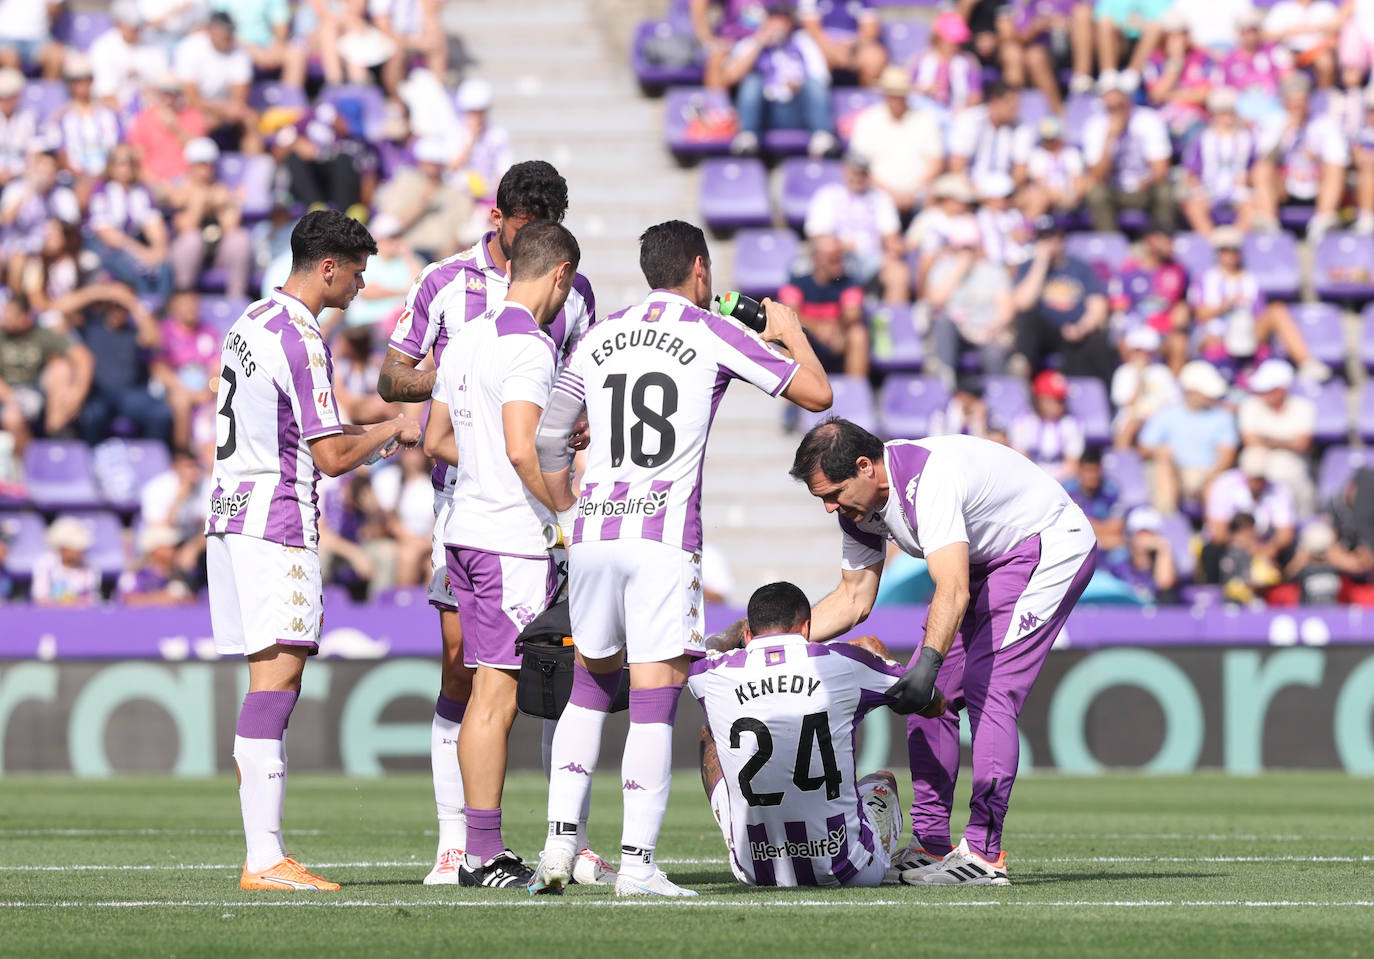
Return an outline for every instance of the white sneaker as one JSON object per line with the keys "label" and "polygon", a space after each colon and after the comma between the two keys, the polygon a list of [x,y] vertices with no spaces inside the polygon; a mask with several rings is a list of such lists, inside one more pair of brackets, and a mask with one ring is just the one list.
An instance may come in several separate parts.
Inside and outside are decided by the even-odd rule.
{"label": "white sneaker", "polygon": [[895,852],[891,857],[890,866],[884,880],[884,884],[894,884],[905,883],[905,874],[909,872],[914,874],[919,870],[939,864],[941,857],[924,849],[914,841]]}
{"label": "white sneaker", "polygon": [[428,886],[441,885],[459,885],[458,869],[462,862],[464,853],[461,849],[450,848],[445,850],[438,855],[434,866],[427,876],[423,879],[423,884]]}
{"label": "white sneaker", "polygon": [[1329,230],[1336,225],[1336,218],[1330,214],[1314,214],[1308,222],[1306,234],[1308,240],[1314,244],[1319,244]]}
{"label": "white sneaker", "polygon": [[588,848],[584,848],[577,853],[573,860],[571,877],[573,882],[580,885],[615,885],[618,874],[607,861]]}
{"label": "white sneaker", "polygon": [[1082,94],[1091,93],[1095,87],[1095,82],[1091,76],[1086,74],[1076,73],[1071,78],[1068,91],[1072,94]]}
{"label": "white sneaker", "polygon": [[[1011,885],[1006,870],[1006,851],[1001,851],[996,862],[989,862],[971,851],[964,839],[936,867],[928,867],[913,884],[940,885],[995,885],[1000,886]],[[904,874],[903,881],[910,882]]]}
{"label": "white sneaker", "polygon": [[828,131],[818,130],[809,136],[807,151],[809,156],[813,158],[822,158],[832,153],[838,147],[838,142],[835,136]]}
{"label": "white sneaker", "polygon": [[751,156],[759,153],[759,139],[756,133],[748,131],[739,131],[732,140],[729,149],[730,154],[738,156]]}
{"label": "white sneaker", "polygon": [[530,895],[548,894],[561,895],[567,883],[571,881],[574,869],[572,851],[565,848],[555,847],[546,849],[542,854],[527,886]]}
{"label": "white sneaker", "polygon": [[1358,216],[1352,228],[1355,233],[1359,235],[1374,235],[1374,213],[1368,212],[1361,212]]}
{"label": "white sneaker", "polygon": [[1333,374],[1331,369],[1328,365],[1313,357],[1309,357],[1298,367],[1297,374],[1298,378],[1310,383],[1319,384],[1323,383],[1330,379]]}
{"label": "white sneaker", "polygon": [[657,869],[652,877],[642,880],[632,878],[624,874],[618,875],[615,885],[615,896],[620,897],[647,896],[658,896],[671,898],[696,897],[699,893],[681,887],[672,882],[661,869]]}
{"label": "white sneaker", "polygon": [[895,777],[890,771],[883,770],[864,777],[859,783],[859,795],[868,813],[868,818],[873,827],[880,848],[891,851],[895,849],[902,832],[902,816]]}

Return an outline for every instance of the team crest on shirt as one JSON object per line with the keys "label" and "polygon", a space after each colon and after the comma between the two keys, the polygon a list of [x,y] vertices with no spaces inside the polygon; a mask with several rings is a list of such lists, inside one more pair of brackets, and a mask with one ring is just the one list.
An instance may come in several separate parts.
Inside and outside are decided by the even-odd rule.
{"label": "team crest on shirt", "polygon": [[518,604],[509,608],[513,616],[522,626],[527,626],[536,618],[537,614],[528,604]]}

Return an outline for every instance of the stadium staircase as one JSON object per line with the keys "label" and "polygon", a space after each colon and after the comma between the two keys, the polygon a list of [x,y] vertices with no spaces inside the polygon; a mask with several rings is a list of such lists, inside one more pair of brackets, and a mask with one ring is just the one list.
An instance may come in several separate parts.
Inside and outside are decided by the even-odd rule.
{"label": "stadium staircase", "polygon": [[[494,118],[511,132],[515,159],[546,158],[569,180],[571,204],[567,220],[583,251],[582,269],[594,283],[601,315],[642,299],[646,289],[638,268],[637,237],[646,225],[672,218],[698,220],[697,171],[681,169],[663,147],[662,101],[643,98],[627,64],[630,35],[639,19],[661,13],[662,4],[637,0],[458,0],[445,6],[445,28],[461,34],[465,51],[473,61],[466,74],[487,77],[496,92]],[[815,601],[836,582],[839,544],[834,522],[787,474],[797,439],[780,430],[780,403],[741,383],[730,389],[717,417],[705,471],[704,520],[706,538],[727,557],[735,584],[731,599],[742,603],[755,586],[783,577],[795,582]],[[711,241],[719,290],[727,287],[733,250],[728,242]]]}

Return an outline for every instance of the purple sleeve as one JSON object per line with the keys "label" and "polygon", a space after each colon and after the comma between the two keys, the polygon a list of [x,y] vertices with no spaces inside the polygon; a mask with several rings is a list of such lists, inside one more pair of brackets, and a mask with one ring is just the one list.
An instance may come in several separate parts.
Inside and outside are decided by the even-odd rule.
{"label": "purple sleeve", "polygon": [[431,307],[438,292],[461,271],[461,265],[435,265],[423,273],[418,283],[412,288],[389,343],[390,347],[418,361],[424,358],[434,345],[437,335],[438,318],[431,315]]}
{"label": "purple sleeve", "polygon": [[703,311],[704,322],[717,338],[720,345],[716,356],[721,370],[734,378],[745,380],[774,396],[782,393],[800,366],[797,362],[774,352],[755,334],[720,317]]}
{"label": "purple sleeve", "polygon": [[343,432],[332,384],[332,364],[327,345],[317,338],[309,344],[293,326],[283,333],[281,342],[288,364],[291,391],[299,410],[299,423],[303,440],[311,440]]}

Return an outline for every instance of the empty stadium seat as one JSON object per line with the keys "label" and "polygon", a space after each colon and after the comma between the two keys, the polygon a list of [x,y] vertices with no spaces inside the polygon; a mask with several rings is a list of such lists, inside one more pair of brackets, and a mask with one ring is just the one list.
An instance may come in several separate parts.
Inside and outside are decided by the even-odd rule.
{"label": "empty stadium seat", "polygon": [[106,510],[83,510],[67,512],[61,515],[79,520],[91,534],[91,547],[86,553],[86,561],[89,567],[99,572],[104,579],[112,579],[118,576],[128,565],[128,556],[124,541],[124,527],[116,513]]}
{"label": "empty stadium seat", "polygon": [[1347,231],[1331,231],[1324,236],[1317,247],[1313,263],[1313,288],[1321,299],[1341,302],[1366,301],[1374,298],[1374,236],[1363,236]]}
{"label": "empty stadium seat", "polygon": [[[873,347],[871,364],[874,369],[881,372],[915,372],[921,369],[924,359],[924,345],[921,336],[916,327],[916,319],[913,307],[909,305],[881,304],[868,318]],[[891,349],[883,356],[878,351],[880,332],[884,327]]]}
{"label": "empty stadium seat", "polygon": [[1104,110],[1101,99],[1095,94],[1075,94],[1068,97],[1065,102],[1064,123],[1065,138],[1068,142],[1081,146],[1083,129],[1089,119]]}
{"label": "empty stadium seat", "polygon": [[800,242],[795,233],[787,229],[745,229],[738,232],[735,237],[734,288],[755,297],[775,296],[780,287],[786,282],[798,253]]}
{"label": "empty stadium seat", "polygon": [[1013,419],[1022,412],[1030,407],[1030,394],[1026,380],[1018,376],[1003,374],[985,376],[983,383],[983,396],[988,409],[989,420],[993,426],[1005,429],[1009,428]]}
{"label": "empty stadium seat", "polygon": [[1362,322],[1359,336],[1360,350],[1360,359],[1364,367],[1369,370],[1374,370],[1374,302],[1365,307],[1362,313]]}
{"label": "empty stadium seat", "polygon": [[764,154],[775,157],[800,155],[806,153],[811,133],[804,129],[794,128],[764,129],[761,139],[761,149]]}
{"label": "empty stadium seat", "polygon": [[74,12],[60,19],[54,26],[54,36],[67,45],[83,52],[87,52],[96,39],[111,28],[115,22],[109,13],[97,10]]}
{"label": "empty stadium seat", "polygon": [[1104,451],[1102,457],[1103,474],[1116,484],[1120,497],[1120,502],[1127,507],[1145,504],[1149,501],[1147,482],[1144,465],[1138,453],[1132,449],[1110,449]]}
{"label": "empty stadium seat", "polygon": [[700,186],[700,210],[703,221],[713,230],[732,230],[744,227],[771,225],[772,216],[769,204],[767,173],[761,160],[746,158],[712,158],[702,164]]}
{"label": "empty stadium seat", "polygon": [[1071,256],[1095,265],[1105,266],[1110,271],[1116,271],[1129,255],[1130,244],[1125,235],[1119,232],[1084,232],[1069,234],[1066,238],[1066,252]]}
{"label": "empty stadium seat", "polygon": [[90,448],[83,442],[70,440],[33,440],[24,452],[24,468],[30,499],[37,508],[46,511],[92,507],[103,502],[92,476]]}
{"label": "empty stadium seat", "polygon": [[170,468],[170,457],[167,446],[159,440],[147,439],[110,439],[99,445],[94,452],[94,459],[98,463],[112,453],[131,474],[117,482],[102,469],[95,470],[96,479],[106,503],[113,508],[128,513],[138,509],[140,502],[140,491],[147,482]]}
{"label": "empty stadium seat", "polygon": [[818,412],[800,411],[799,427],[803,431],[808,430],[829,416],[838,416],[849,420],[871,432],[877,428],[872,389],[866,377],[838,374],[831,374],[829,380],[835,396],[830,410]]}
{"label": "empty stadium seat", "polygon": [[[1342,326],[1343,310],[1334,304],[1316,302],[1294,303],[1291,308],[1294,320],[1315,357],[1330,366],[1343,370],[1345,362],[1345,347]],[[1279,354],[1284,352],[1280,343],[1276,350]]]}
{"label": "empty stadium seat", "polygon": [[1068,382],[1069,392],[1067,404],[1069,410],[1080,422],[1083,428],[1086,441],[1089,445],[1103,445],[1110,441],[1111,408],[1106,388],[1101,380],[1093,377],[1069,377]]}
{"label": "empty stadium seat", "polygon": [[825,185],[843,181],[843,168],[841,162],[834,160],[820,160],[797,157],[785,160],[781,165],[780,206],[787,224],[795,229],[802,229],[811,199],[816,191]]}
{"label": "empty stadium seat", "polygon": [[1196,564],[1196,560],[1192,546],[1193,530],[1186,516],[1179,512],[1163,516],[1161,534],[1170,544],[1180,581],[1186,581],[1192,579]]}
{"label": "empty stadium seat", "polygon": [[331,103],[337,105],[346,100],[352,99],[361,102],[363,121],[363,132],[366,139],[373,142],[384,140],[383,129],[386,118],[386,103],[384,95],[380,87],[370,83],[363,84],[343,84],[323,87],[318,94],[317,103]]}
{"label": "empty stadium seat", "polygon": [[1194,232],[1188,231],[1177,233],[1174,238],[1174,258],[1187,272],[1190,282],[1198,282],[1202,276],[1215,262],[1215,254],[1210,242],[1206,237]]}
{"label": "empty stadium seat", "polygon": [[1047,98],[1041,91],[1031,88],[1027,88],[1020,91],[1018,113],[1018,121],[1033,128],[1037,126],[1042,119],[1050,113],[1050,106]]}
{"label": "empty stadium seat", "polygon": [[1295,395],[1305,397],[1314,403],[1316,411],[1313,439],[1320,444],[1346,442],[1349,432],[1349,411],[1347,397],[1347,387],[1344,381],[1338,378],[1334,378],[1323,384],[1317,385],[1304,380],[1295,380],[1291,391]]}
{"label": "empty stadium seat", "polygon": [[271,212],[274,198],[273,183],[275,172],[275,162],[270,154],[247,155],[236,153],[224,153],[219,159],[217,167],[219,179],[228,188],[241,190],[242,204],[242,215],[245,222],[253,222],[266,218]]}
{"label": "empty stadium seat", "polygon": [[12,574],[26,578],[31,577],[33,568],[37,560],[46,550],[46,526],[41,515],[35,512],[26,511],[0,515],[0,525],[11,538],[4,568]]}
{"label": "empty stadium seat", "polygon": [[1350,479],[1358,468],[1367,466],[1374,467],[1374,451],[1367,449],[1358,449],[1348,446],[1334,446],[1327,449],[1322,457],[1317,478],[1317,487],[1319,500],[1324,501],[1338,493]]}
{"label": "empty stadium seat", "polygon": [[946,386],[937,378],[906,374],[894,374],[885,379],[880,390],[879,399],[878,418],[881,434],[888,438],[918,438],[927,436],[931,415],[947,405],[949,397]]}
{"label": "empty stadium seat", "polygon": [[681,87],[668,90],[665,97],[664,114],[665,140],[671,152],[680,157],[687,157],[722,154],[728,151],[732,134],[728,132],[708,137],[694,135],[693,124],[701,117],[726,113],[733,114],[733,107],[728,96],[724,91],[693,87]]}
{"label": "empty stadium seat", "polygon": [[894,20],[884,23],[882,35],[883,43],[888,52],[890,61],[895,64],[905,66],[929,45],[929,24],[923,21]]}
{"label": "empty stadium seat", "polygon": [[1243,240],[1242,250],[1244,267],[1255,276],[1260,290],[1269,298],[1289,300],[1295,300],[1299,296],[1301,284],[1300,265],[1297,243],[1292,234],[1281,232],[1249,233]]}
{"label": "empty stadium seat", "polygon": [[225,333],[246,308],[250,301],[246,298],[235,298],[224,296],[204,295],[200,297],[199,314],[201,321],[213,329],[221,336]]}
{"label": "empty stadium seat", "polygon": [[51,118],[67,103],[69,98],[65,82],[58,80],[29,79],[25,84],[21,94],[22,105],[35,112],[37,121],[41,124]]}

